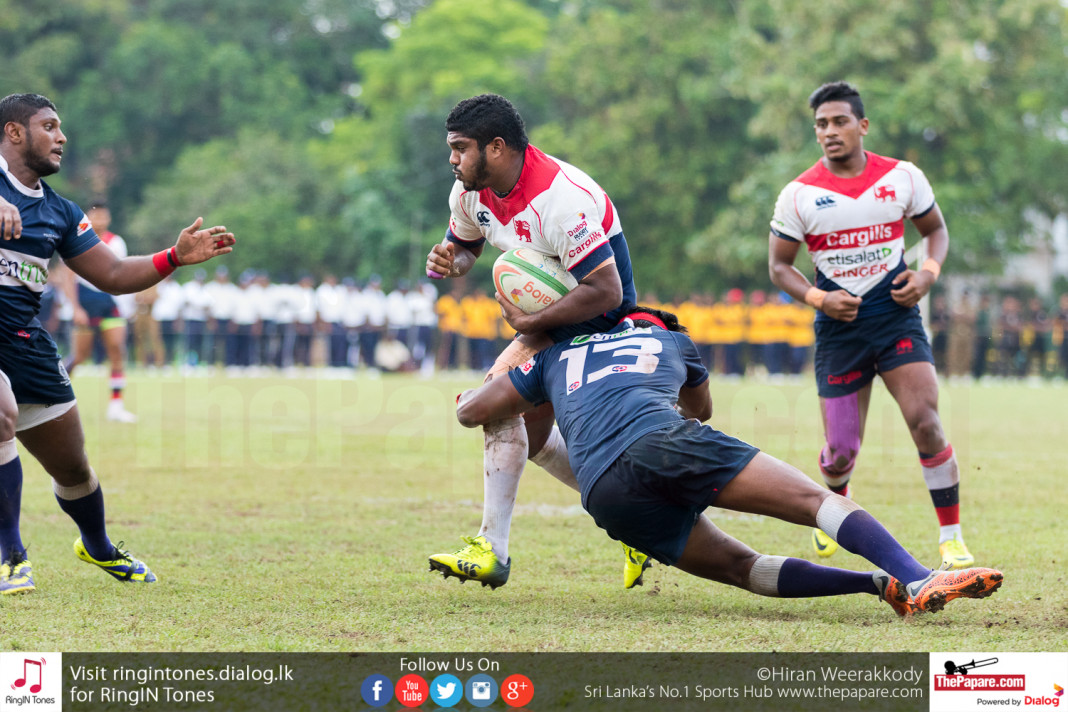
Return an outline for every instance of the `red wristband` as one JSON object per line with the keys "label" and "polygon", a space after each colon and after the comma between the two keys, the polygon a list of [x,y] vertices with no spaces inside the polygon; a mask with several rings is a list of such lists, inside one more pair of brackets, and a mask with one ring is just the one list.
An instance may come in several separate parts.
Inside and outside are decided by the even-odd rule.
{"label": "red wristband", "polygon": [[173,273],[176,269],[181,264],[178,260],[175,247],[171,247],[166,250],[157,253],[152,256],[153,264],[157,271],[163,278]]}

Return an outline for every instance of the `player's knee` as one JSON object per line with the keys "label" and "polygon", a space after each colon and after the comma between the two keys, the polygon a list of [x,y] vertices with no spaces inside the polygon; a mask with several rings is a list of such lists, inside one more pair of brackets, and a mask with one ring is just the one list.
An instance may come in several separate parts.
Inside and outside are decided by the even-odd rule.
{"label": "player's knee", "polygon": [[914,442],[922,451],[933,452],[944,448],[937,447],[945,442],[940,419],[935,411],[928,411],[909,425]]}
{"label": "player's knee", "polygon": [[9,406],[5,404],[0,404],[0,443],[14,440],[15,436],[18,413],[17,406]]}
{"label": "player's knee", "polygon": [[482,420],[477,424],[482,424],[485,438],[487,441],[494,440],[511,440],[521,437],[525,442],[526,432],[524,426],[524,420],[520,415],[490,422]]}
{"label": "player's knee", "polygon": [[860,446],[859,437],[855,441],[848,443],[832,444],[829,440],[827,446],[821,454],[820,464],[825,473],[833,475],[848,473],[853,469]]}
{"label": "player's knee", "polygon": [[85,484],[95,477],[94,471],[90,465],[87,458],[83,456],[64,463],[49,463],[46,469],[55,482],[64,487],[73,487]]}

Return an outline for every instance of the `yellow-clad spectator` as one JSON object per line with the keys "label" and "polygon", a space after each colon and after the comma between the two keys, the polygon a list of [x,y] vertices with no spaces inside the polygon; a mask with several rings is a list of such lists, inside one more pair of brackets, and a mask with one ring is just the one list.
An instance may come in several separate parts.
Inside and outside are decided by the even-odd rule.
{"label": "yellow-clad spectator", "polygon": [[728,376],[739,377],[744,374],[746,365],[744,357],[746,335],[748,319],[748,306],[744,302],[744,292],[738,288],[729,289],[723,303],[715,305],[715,321],[718,341],[722,344],[723,352],[724,371]]}
{"label": "yellow-clad spectator", "polygon": [[498,304],[498,342],[498,353],[508,346],[506,345],[515,338],[517,332],[510,326],[501,313]]}
{"label": "yellow-clad spectator", "polygon": [[[672,312],[677,316],[679,324],[686,326],[692,340],[693,336],[695,323],[698,319],[700,295],[694,294],[687,299],[681,301],[677,304],[666,309]],[[654,305],[643,304],[641,305],[660,309],[661,307]]]}
{"label": "yellow-clad spectator", "polygon": [[774,337],[774,321],[776,317],[775,310],[768,304],[765,292],[761,290],[754,290],[749,296],[748,321],[746,327],[746,341],[748,345],[748,360],[750,366],[768,366],[769,349]]}
{"label": "yellow-clad spectator", "polygon": [[461,301],[463,297],[463,282],[454,280],[451,291],[439,297],[435,304],[435,311],[438,316],[438,328],[440,336],[437,353],[437,369],[454,369],[459,367],[464,317]]}
{"label": "yellow-clad spectator", "polygon": [[787,341],[790,349],[789,370],[790,374],[800,374],[805,370],[810,360],[812,349],[815,341],[814,326],[816,311],[787,297],[788,335]]}
{"label": "yellow-clad spectator", "polygon": [[772,292],[768,297],[765,307],[768,313],[768,343],[765,349],[765,362],[769,375],[779,376],[787,372],[789,361],[789,349],[790,307],[785,300],[790,296],[780,292]]}
{"label": "yellow-clad spectator", "polygon": [[471,368],[481,371],[488,371],[494,362],[496,354],[494,341],[498,333],[498,320],[500,316],[500,307],[494,299],[488,295],[483,288],[475,288],[472,293],[461,300],[461,308],[464,316],[463,333],[470,346]]}
{"label": "yellow-clad spectator", "polygon": [[697,346],[703,363],[710,373],[714,372],[715,327],[712,295],[696,295],[693,299],[695,306],[694,312],[689,321],[683,323],[689,330],[689,335]]}

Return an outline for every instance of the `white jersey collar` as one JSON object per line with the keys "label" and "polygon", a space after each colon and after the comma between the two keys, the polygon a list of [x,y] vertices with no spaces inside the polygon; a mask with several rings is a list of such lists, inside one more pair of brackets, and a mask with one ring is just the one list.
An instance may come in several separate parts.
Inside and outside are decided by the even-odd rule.
{"label": "white jersey collar", "polygon": [[26,186],[9,172],[7,160],[0,154],[0,168],[6,176],[15,189],[26,196],[34,198],[43,198],[44,194],[43,187],[35,189]]}

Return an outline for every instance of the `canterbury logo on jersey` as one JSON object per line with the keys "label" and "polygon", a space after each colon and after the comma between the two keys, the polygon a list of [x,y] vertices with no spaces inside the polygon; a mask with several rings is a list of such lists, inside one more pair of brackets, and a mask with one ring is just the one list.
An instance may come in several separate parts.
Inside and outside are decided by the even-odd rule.
{"label": "canterbury logo on jersey", "polygon": [[47,265],[43,261],[35,262],[33,257],[26,255],[5,250],[0,250],[0,285],[13,286],[24,286],[35,292],[42,292],[48,277]]}
{"label": "canterbury logo on jersey", "polygon": [[834,198],[828,195],[822,196],[816,199],[815,202],[817,209],[822,209],[832,207],[836,205]]}

